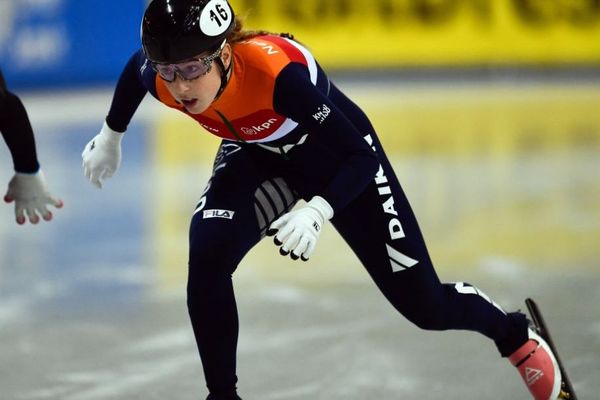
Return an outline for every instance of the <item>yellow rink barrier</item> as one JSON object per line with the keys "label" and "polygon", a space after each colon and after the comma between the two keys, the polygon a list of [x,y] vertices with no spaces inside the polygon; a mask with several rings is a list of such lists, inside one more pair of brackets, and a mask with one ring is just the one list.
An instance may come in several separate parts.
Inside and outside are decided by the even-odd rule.
{"label": "yellow rink barrier", "polygon": [[249,28],[292,33],[309,47],[324,66],[337,68],[496,65],[532,65],[595,64],[600,62],[600,2],[593,0],[316,0],[230,0],[236,12],[245,18],[245,25]]}

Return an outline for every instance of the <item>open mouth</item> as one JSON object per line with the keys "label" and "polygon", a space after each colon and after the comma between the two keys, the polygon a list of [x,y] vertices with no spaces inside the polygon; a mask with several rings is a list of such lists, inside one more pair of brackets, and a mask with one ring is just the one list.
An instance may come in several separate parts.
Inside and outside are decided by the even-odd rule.
{"label": "open mouth", "polygon": [[198,100],[196,99],[190,99],[188,100],[182,99],[181,102],[184,106],[185,107],[189,109],[190,108],[194,107],[198,102]]}

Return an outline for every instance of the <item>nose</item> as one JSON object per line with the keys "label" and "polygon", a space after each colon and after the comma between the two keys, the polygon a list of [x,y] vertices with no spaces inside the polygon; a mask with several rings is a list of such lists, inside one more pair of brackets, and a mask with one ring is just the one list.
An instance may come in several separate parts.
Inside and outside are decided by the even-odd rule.
{"label": "nose", "polygon": [[183,79],[178,75],[176,73],[175,78],[175,79],[172,83],[173,86],[177,93],[183,94],[190,90],[191,87],[190,82]]}

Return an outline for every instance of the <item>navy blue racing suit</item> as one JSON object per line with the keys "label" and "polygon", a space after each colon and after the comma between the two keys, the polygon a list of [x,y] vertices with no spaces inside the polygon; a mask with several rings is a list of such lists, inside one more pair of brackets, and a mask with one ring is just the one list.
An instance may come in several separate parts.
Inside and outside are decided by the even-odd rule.
{"label": "navy blue racing suit", "polygon": [[[335,211],[331,223],[355,254],[384,296],[406,318],[421,328],[429,330],[461,329],[480,332],[495,342],[502,356],[508,356],[527,340],[527,321],[522,313],[507,313],[477,288],[466,283],[442,283],[436,274],[414,214],[373,127],[365,113],[332,83],[310,53],[291,40],[273,36],[262,36],[249,43],[234,46],[234,85],[230,82],[215,104],[220,119],[189,115],[210,131],[224,137],[216,156],[212,176],[192,216],[189,234],[189,272],[187,290],[189,312],[211,399],[236,399],[236,350],[239,326],[232,276],[241,260],[264,236],[271,222],[291,209],[299,199],[309,200],[316,195],[323,197]],[[143,96],[148,92],[167,105],[185,111],[166,96],[161,82],[140,51],[129,60],[119,81],[107,121],[112,129],[124,131]],[[240,84],[264,87],[272,106],[267,115],[252,109],[253,104],[271,104],[260,99],[246,98]],[[254,125],[226,105],[239,100],[240,95],[249,105],[248,115],[261,114]],[[290,62],[277,62],[268,72],[264,65],[273,62],[264,54],[287,53]]]}

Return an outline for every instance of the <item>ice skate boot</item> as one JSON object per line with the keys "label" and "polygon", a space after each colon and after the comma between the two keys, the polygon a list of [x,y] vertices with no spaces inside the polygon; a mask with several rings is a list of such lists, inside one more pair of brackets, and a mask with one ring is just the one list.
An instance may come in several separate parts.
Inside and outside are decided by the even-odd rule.
{"label": "ice skate boot", "polygon": [[526,299],[526,304],[532,319],[532,324],[528,331],[528,340],[509,357],[510,362],[516,367],[535,400],[554,400],[558,399],[569,400],[577,400],[576,394],[559,357],[540,310],[535,302],[531,299]]}
{"label": "ice skate boot", "polygon": [[560,370],[552,351],[544,339],[531,329],[528,330],[529,340],[513,353],[509,358],[510,362],[518,369],[520,374],[532,395],[535,400],[555,400],[559,398],[562,379]]}

